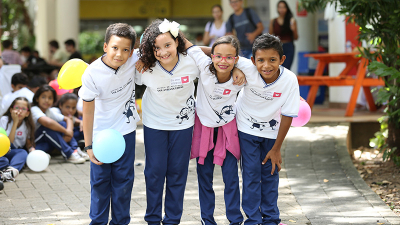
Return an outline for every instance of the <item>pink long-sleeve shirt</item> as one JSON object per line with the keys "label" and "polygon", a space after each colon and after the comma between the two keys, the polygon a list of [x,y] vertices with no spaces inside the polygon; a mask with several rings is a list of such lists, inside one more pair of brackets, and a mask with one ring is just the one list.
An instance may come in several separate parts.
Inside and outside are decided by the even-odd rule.
{"label": "pink long-sleeve shirt", "polygon": [[193,134],[191,154],[191,159],[199,157],[198,163],[203,165],[208,152],[214,148],[214,164],[222,166],[226,155],[227,150],[230,152],[239,160],[240,156],[240,149],[236,119],[233,120],[225,125],[218,128],[218,133],[215,148],[214,147],[213,139],[214,135],[214,128],[208,127],[202,125],[199,119],[196,114],[195,118],[195,122]]}

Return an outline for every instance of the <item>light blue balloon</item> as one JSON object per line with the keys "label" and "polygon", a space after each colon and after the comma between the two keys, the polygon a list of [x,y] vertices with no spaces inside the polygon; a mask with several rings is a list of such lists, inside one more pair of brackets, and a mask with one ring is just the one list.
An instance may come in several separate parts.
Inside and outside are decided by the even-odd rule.
{"label": "light blue balloon", "polygon": [[94,155],[100,162],[107,163],[112,163],[116,161],[121,158],[124,153],[126,146],[125,140],[122,135],[122,134],[117,131],[113,129],[105,129],[97,134],[95,138],[92,146]]}

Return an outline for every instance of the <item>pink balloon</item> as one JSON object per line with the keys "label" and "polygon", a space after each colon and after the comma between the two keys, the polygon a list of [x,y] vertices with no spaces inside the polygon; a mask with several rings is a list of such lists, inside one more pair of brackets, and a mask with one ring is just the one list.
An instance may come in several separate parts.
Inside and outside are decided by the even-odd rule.
{"label": "pink balloon", "polygon": [[311,117],[311,109],[307,102],[301,100],[299,110],[298,117],[293,118],[291,125],[291,126],[298,127],[305,126],[303,125],[307,124]]}
{"label": "pink balloon", "polygon": [[66,93],[71,93],[73,92],[72,88],[71,90],[63,89],[60,88],[58,83],[57,79],[50,81],[49,84],[56,91],[57,95],[62,95]]}

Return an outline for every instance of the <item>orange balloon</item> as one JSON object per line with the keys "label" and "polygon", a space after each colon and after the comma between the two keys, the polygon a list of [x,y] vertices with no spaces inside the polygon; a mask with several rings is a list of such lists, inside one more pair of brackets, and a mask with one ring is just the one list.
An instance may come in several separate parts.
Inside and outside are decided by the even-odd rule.
{"label": "orange balloon", "polygon": [[3,155],[7,154],[10,149],[10,145],[11,145],[9,138],[5,135],[1,133],[0,134],[0,157],[5,156]]}
{"label": "orange balloon", "polygon": [[84,72],[88,66],[83,60],[75,58],[75,59],[68,60],[62,67],[58,75],[58,76],[57,80],[60,88],[63,89],[74,89],[81,86],[82,84],[81,78]]}

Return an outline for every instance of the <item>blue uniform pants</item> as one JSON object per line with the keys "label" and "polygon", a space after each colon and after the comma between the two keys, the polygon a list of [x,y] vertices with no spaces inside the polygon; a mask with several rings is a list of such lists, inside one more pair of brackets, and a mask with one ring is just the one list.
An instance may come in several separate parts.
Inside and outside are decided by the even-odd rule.
{"label": "blue uniform pants", "polygon": [[[144,126],[145,160],[145,171],[144,171],[146,186],[147,207],[145,217],[145,221],[149,224],[160,224],[161,220],[163,224],[179,224],[182,215],[184,194],[187,179],[192,139],[193,127],[182,130],[175,130],[171,131],[165,130],[157,130]],[[165,200],[164,202],[165,214],[162,220],[162,202],[164,183],[166,183]]]}
{"label": "blue uniform pants", "polygon": [[272,176],[271,174],[272,165],[270,159],[262,166],[262,162],[275,143],[275,139],[270,139],[251,135],[238,131],[241,150],[241,160],[243,185],[242,202],[242,207],[247,217],[245,225],[263,224],[264,225],[275,225],[279,224],[281,220],[279,219],[280,213],[277,205],[279,180],[278,168],[276,167],[274,174]]}
{"label": "blue uniform pants", "polygon": [[283,64],[281,65],[288,69],[290,70],[291,68],[292,63],[294,59],[295,50],[295,46],[294,46],[293,42],[286,42],[288,43],[283,43],[282,48],[283,46],[283,52],[286,57],[286,58]]}
{"label": "blue uniform pants", "polygon": [[[231,224],[240,224],[244,220],[240,208],[240,196],[238,170],[237,159],[233,154],[228,151],[226,153],[226,157],[221,168],[222,170],[223,180],[225,185],[224,194],[227,218]],[[199,197],[201,213],[202,224],[205,225],[211,224],[216,225],[213,215],[215,206],[215,194],[213,188],[213,178],[214,168],[213,157],[214,149],[208,152],[203,165],[197,163],[197,169],[199,192]]]}
{"label": "blue uniform pants", "polygon": [[136,135],[136,131],[135,131],[123,136],[126,144],[125,152],[120,159],[113,163],[98,165],[91,162],[90,166],[91,200],[90,211],[89,215],[91,219],[91,225],[106,225],[108,221],[111,201],[111,218],[110,225],[124,225],[130,223],[130,204],[134,178],[134,168]]}
{"label": "blue uniform pants", "polygon": [[11,149],[10,150],[7,154],[2,157],[0,157],[0,170],[6,169],[9,166],[11,166],[19,171],[21,171],[23,167],[25,164],[27,157],[28,154],[26,150],[22,149],[18,149],[13,146],[15,145],[11,145]]}
{"label": "blue uniform pants", "polygon": [[[73,137],[70,142],[67,143],[63,138],[63,134],[59,132],[50,129],[43,126],[41,126],[36,130],[35,135],[35,137],[36,149],[44,151],[48,153],[52,153],[50,152],[55,148],[60,151],[64,158],[69,158],[74,151],[78,146],[76,141]],[[59,123],[66,128],[66,123],[63,121]]]}

